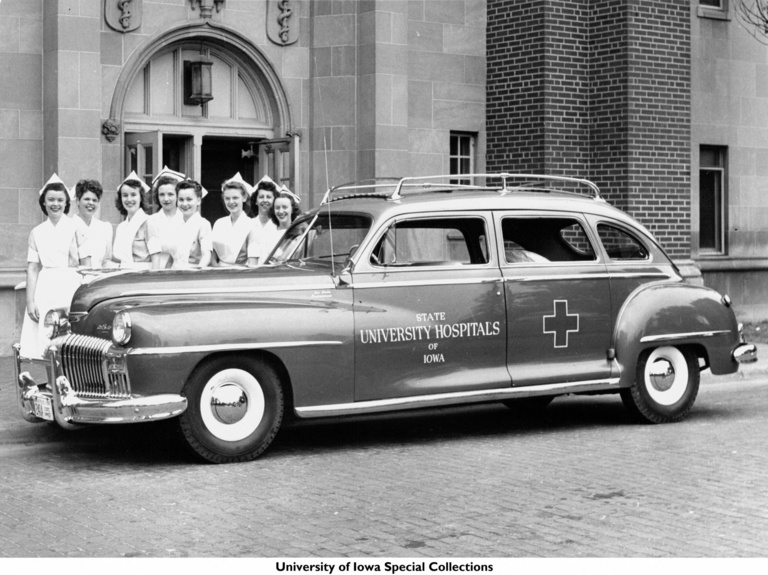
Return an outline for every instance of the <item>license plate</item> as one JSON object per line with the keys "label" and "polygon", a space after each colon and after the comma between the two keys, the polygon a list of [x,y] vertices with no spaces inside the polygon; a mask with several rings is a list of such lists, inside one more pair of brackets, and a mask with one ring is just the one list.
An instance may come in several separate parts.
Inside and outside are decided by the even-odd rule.
{"label": "license plate", "polygon": [[52,406],[52,399],[44,396],[40,396],[33,398],[33,403],[34,415],[39,418],[50,421],[54,421]]}

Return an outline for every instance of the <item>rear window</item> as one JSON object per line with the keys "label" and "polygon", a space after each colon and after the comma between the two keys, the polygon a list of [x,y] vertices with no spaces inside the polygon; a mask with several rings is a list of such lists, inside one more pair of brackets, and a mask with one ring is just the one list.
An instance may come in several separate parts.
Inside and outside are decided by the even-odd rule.
{"label": "rear window", "polygon": [[646,260],[649,256],[648,250],[644,246],[639,240],[627,232],[617,227],[607,224],[601,223],[597,227],[599,238],[609,258],[617,260]]}

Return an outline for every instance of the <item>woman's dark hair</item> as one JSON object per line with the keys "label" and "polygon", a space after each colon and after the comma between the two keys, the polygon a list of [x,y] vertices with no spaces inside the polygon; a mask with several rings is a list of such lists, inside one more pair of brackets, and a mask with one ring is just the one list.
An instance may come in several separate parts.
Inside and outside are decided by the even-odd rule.
{"label": "woman's dark hair", "polygon": [[193,189],[198,198],[202,200],[202,186],[197,182],[193,180],[187,180],[179,181],[176,185],[175,190],[178,198],[180,191],[187,189]]}
{"label": "woman's dark hair", "polygon": [[77,200],[80,200],[86,192],[90,192],[96,195],[99,200],[101,199],[103,192],[102,185],[97,180],[89,179],[83,179],[77,182],[75,190]]}
{"label": "woman's dark hair", "polygon": [[142,182],[134,179],[130,179],[121,183],[117,190],[116,207],[120,214],[124,217],[126,217],[128,213],[122,203],[121,192],[122,188],[126,186],[133,189],[137,189],[139,193],[140,203],[140,208],[144,209],[145,205]]}
{"label": "woman's dark hair", "polygon": [[270,218],[275,224],[279,223],[275,214],[274,204],[277,200],[281,198],[289,200],[291,205],[291,223],[297,218],[300,213],[299,205],[294,198],[287,194],[280,193],[275,196],[275,201],[270,211]]}
{"label": "woman's dark hair", "polygon": [[43,213],[47,216],[48,214],[45,204],[45,199],[48,191],[59,191],[64,192],[66,199],[64,213],[68,215],[71,204],[71,199],[66,187],[63,183],[55,182],[50,184],[46,185],[39,197],[39,204]]}
{"label": "woman's dark hair", "polygon": [[271,192],[273,195],[273,200],[277,198],[279,194],[276,185],[271,182],[264,181],[259,183],[251,196],[250,201],[250,208],[251,212],[255,217],[258,213],[258,203],[257,199],[259,191],[264,190]]}
{"label": "woman's dark hair", "polygon": [[158,178],[154,184],[152,190],[152,198],[155,203],[159,206],[160,204],[158,196],[158,191],[161,186],[169,184],[174,184],[174,189],[176,192],[176,185],[179,181],[178,178],[166,175]]}

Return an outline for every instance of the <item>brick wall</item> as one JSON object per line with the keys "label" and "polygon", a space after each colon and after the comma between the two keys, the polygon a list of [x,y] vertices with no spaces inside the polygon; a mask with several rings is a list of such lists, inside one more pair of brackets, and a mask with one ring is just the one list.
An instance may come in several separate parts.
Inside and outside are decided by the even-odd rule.
{"label": "brick wall", "polygon": [[688,258],[690,253],[690,9],[688,0],[541,0],[524,4],[488,0],[488,50],[487,121],[489,170],[529,171],[592,178],[601,188],[606,198],[647,225],[674,258]]}
{"label": "brick wall", "polygon": [[538,171],[542,169],[544,158],[544,50],[545,46],[543,20],[544,0],[536,0],[529,2],[506,2],[502,0],[489,0],[487,7],[487,49],[486,120],[487,142],[486,160],[489,171]]}

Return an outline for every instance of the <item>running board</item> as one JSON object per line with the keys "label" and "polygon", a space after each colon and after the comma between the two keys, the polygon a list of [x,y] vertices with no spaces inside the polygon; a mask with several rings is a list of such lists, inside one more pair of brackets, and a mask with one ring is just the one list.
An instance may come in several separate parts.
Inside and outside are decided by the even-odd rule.
{"label": "running board", "polygon": [[511,399],[539,396],[611,390],[618,391],[620,378],[616,378],[564,383],[539,385],[516,388],[512,387],[404,397],[381,400],[372,400],[349,403],[294,408],[296,415],[301,418],[313,418],[367,414],[433,407],[501,401]]}

